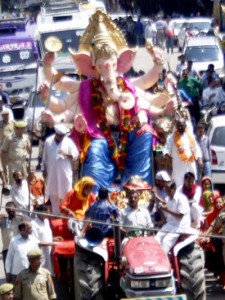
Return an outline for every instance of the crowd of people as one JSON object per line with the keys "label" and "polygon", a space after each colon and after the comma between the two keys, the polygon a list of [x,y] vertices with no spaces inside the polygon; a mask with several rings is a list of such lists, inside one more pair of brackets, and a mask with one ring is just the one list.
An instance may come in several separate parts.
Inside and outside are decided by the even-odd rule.
{"label": "crowd of people", "polygon": [[128,16],[125,18],[120,17],[114,20],[118,25],[125,33],[127,41],[130,46],[143,46],[147,39],[152,39],[153,43],[163,49],[167,49],[167,53],[173,53],[174,48],[176,45],[176,39],[173,25],[171,21],[172,20],[170,16],[168,16],[164,19],[159,16],[155,20],[149,19],[145,20],[140,16],[136,22],[132,16]]}
{"label": "crowd of people", "polygon": [[[12,171],[11,201],[6,203],[6,214],[2,215],[0,220],[3,243],[3,248],[2,252],[6,275],[6,279],[8,283],[16,284],[15,293],[16,299],[29,299],[29,294],[38,299],[38,293],[46,293],[50,299],[56,299],[51,277],[54,273],[52,263],[52,247],[60,242],[54,238],[49,220],[49,212],[53,212],[53,217],[60,217],[60,214],[76,219],[76,227],[73,233],[77,235],[84,235],[91,226],[101,229],[106,237],[113,237],[113,228],[111,224],[117,217],[121,225],[121,232],[123,237],[136,230],[142,228],[146,230],[159,229],[155,237],[168,254],[179,238],[180,234],[191,233],[214,233],[223,232],[224,204],[224,199],[218,191],[213,191],[213,187],[210,177],[201,177],[200,185],[196,183],[198,173],[196,165],[203,167],[202,152],[197,139],[187,127],[185,118],[178,118],[171,133],[167,138],[164,149],[164,155],[172,157],[172,171],[170,175],[168,170],[158,170],[155,175],[155,184],[153,188],[137,176],[132,177],[123,187],[123,191],[111,193],[105,188],[100,188],[98,194],[94,193],[95,183],[93,178],[86,176],[77,181],[73,189],[73,166],[72,161],[77,159],[78,151],[70,138],[66,134],[66,127],[61,124],[54,126],[55,133],[46,139],[44,146],[42,165],[45,181],[35,175],[35,167],[31,166],[27,176],[23,174],[23,164],[16,171]],[[39,276],[45,278],[44,291],[36,289],[39,283]],[[27,276],[34,278],[32,285],[26,280]],[[200,240],[203,246],[210,241],[204,238]],[[224,280],[224,269],[220,266],[220,275]],[[6,284],[6,293],[12,293],[8,289],[12,285]],[[48,184],[51,184],[52,193],[48,193]],[[10,179],[5,172],[6,182]],[[18,146],[14,143],[15,153]],[[196,129],[202,129],[202,123]],[[145,201],[140,205],[142,197]],[[50,181],[48,174],[53,177]],[[101,222],[96,225],[94,221]],[[23,136],[18,139],[23,141]],[[6,155],[11,155],[9,150]],[[24,127],[23,135],[26,135]],[[49,145],[53,148],[48,150]],[[85,224],[81,221],[85,219]]]}
{"label": "crowd of people", "polygon": [[[148,231],[157,231],[155,238],[162,246],[166,253],[169,253],[178,240],[181,234],[218,233],[224,234],[224,196],[213,190],[211,179],[209,142],[205,132],[205,124],[200,119],[200,99],[205,105],[219,100],[214,91],[210,94],[211,83],[219,80],[211,64],[204,74],[199,74],[193,70],[191,63],[186,61],[184,56],[180,56],[180,62],[177,69],[178,82],[171,78],[173,89],[177,89],[181,100],[189,103],[189,108],[179,107],[175,115],[165,118],[165,109],[141,108],[142,102],[137,102],[141,109],[136,113],[146,121],[143,126],[135,125],[130,130],[134,141],[132,146],[135,151],[127,153],[126,143],[130,142],[127,135],[125,140],[126,125],[124,121],[123,139],[119,137],[118,125],[121,120],[116,118],[119,109],[127,118],[122,105],[135,102],[135,86],[120,78],[121,82],[105,82],[105,87],[96,79],[90,83],[97,89],[88,90],[87,81],[83,83],[68,81],[71,94],[70,105],[78,106],[83,115],[87,114],[85,121],[80,115],[72,116],[82,129],[79,133],[84,139],[75,144],[71,137],[69,128],[61,122],[45,122],[45,138],[41,137],[42,149],[40,150],[38,166],[42,172],[42,179],[35,175],[35,167],[31,162],[32,145],[26,130],[27,125],[26,121],[11,122],[9,111],[1,104],[0,136],[1,140],[1,166],[0,171],[3,187],[10,190],[10,201],[5,204],[6,212],[0,216],[0,225],[3,241],[3,258],[7,283],[0,287],[0,294],[12,297],[13,285],[15,284],[14,297],[19,300],[38,299],[57,299],[51,277],[55,275],[52,263],[52,251],[56,245],[63,242],[63,235],[70,230],[74,235],[85,236],[91,227],[97,227],[105,237],[113,238],[113,222],[117,219],[120,225],[124,244],[131,231],[136,235],[141,229]],[[111,61],[116,64],[115,50],[104,43],[102,48],[97,47],[92,54],[96,56],[95,65],[91,65],[91,72],[104,70],[105,64],[109,70]],[[163,35],[166,34],[167,50],[173,52],[170,17],[166,23],[158,21],[155,39],[159,45]],[[146,168],[146,162],[153,153],[154,160],[150,170],[153,176],[152,185],[139,176],[130,176],[133,166]],[[111,190],[101,183],[102,177],[115,170],[122,166],[128,180],[121,185],[121,178],[117,177]],[[146,82],[152,74],[136,79],[136,89],[140,98],[151,97],[146,92],[141,93],[142,88],[146,90],[148,86]],[[137,44],[141,44],[144,32],[143,24],[139,20],[130,33],[134,34]],[[53,220],[62,217],[66,219],[63,223],[62,236],[54,236]],[[112,130],[125,150],[119,158],[111,155],[112,149],[117,149],[114,138]],[[219,247],[214,245],[214,241],[203,238],[199,242],[204,246],[210,244],[214,255],[219,255]],[[80,159],[82,169],[88,169],[90,176],[81,176],[75,179],[77,172],[77,161]],[[162,68],[163,60],[151,49],[154,57],[154,68],[158,70]],[[225,284],[224,278],[225,266],[223,261],[218,272],[224,288]],[[86,96],[86,103],[74,103],[75,96],[79,93]],[[107,123],[106,112],[111,119],[116,104],[117,109],[114,118],[118,123]],[[51,63],[45,61],[43,69],[51,74]],[[146,119],[154,114],[157,116],[150,126]],[[105,159],[105,170],[100,169],[100,158]],[[149,38],[152,30],[146,26],[145,33]],[[88,124],[87,136],[82,135],[87,122]],[[145,157],[140,150],[140,140],[145,151]],[[98,170],[100,175],[94,179],[90,174],[95,174]],[[88,149],[90,153],[85,158],[81,157]],[[128,159],[132,168],[126,169]],[[223,84],[219,90],[222,98]],[[55,84],[60,86],[64,83],[56,81]],[[134,161],[133,155],[141,158]],[[134,139],[140,135],[139,143]],[[146,133],[148,138],[143,138]],[[104,101],[106,97],[107,106]]]}

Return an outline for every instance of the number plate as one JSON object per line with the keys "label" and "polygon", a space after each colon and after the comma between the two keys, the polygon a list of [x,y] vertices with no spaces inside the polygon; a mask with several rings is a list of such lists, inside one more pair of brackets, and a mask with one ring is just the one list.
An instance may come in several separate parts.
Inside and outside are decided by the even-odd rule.
{"label": "number plate", "polygon": [[187,300],[186,295],[175,295],[177,296],[170,295],[172,296],[168,296],[154,297],[155,296],[151,297],[152,296],[148,297],[136,298],[120,299],[123,300]]}

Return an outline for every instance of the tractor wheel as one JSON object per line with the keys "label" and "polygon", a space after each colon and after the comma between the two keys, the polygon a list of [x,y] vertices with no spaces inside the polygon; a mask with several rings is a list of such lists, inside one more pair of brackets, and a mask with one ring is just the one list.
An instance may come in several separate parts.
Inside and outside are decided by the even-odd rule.
{"label": "tractor wheel", "polygon": [[102,260],[98,256],[91,253],[82,253],[76,249],[76,253],[74,259],[74,278],[75,300],[104,300],[104,282],[102,268]]}
{"label": "tractor wheel", "polygon": [[205,276],[204,269],[204,255],[203,251],[197,243],[193,243],[182,250],[179,256],[180,269],[181,283],[181,291],[187,295],[187,300],[206,300]]}

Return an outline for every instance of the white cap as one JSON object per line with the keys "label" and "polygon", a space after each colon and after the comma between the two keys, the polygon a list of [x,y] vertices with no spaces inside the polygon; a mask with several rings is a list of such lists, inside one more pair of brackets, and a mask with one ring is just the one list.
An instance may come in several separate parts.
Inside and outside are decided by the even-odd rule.
{"label": "white cap", "polygon": [[61,124],[56,124],[54,127],[56,135],[57,134],[62,135],[66,135],[67,133],[67,128],[64,124],[60,123]]}
{"label": "white cap", "polygon": [[167,182],[170,182],[171,180],[171,178],[167,171],[163,170],[159,171],[156,173],[155,179],[160,180]]}

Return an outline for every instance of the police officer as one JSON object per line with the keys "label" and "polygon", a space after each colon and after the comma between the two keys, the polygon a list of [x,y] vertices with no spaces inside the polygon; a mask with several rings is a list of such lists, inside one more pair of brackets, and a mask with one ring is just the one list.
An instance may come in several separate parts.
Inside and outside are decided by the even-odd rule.
{"label": "police officer", "polygon": [[29,251],[27,255],[29,262],[29,268],[25,269],[18,274],[16,283],[14,299],[19,300],[43,300],[56,299],[56,296],[52,279],[50,273],[47,269],[40,267],[41,261],[42,251],[39,249],[34,249]]}
{"label": "police officer", "polygon": [[9,283],[5,283],[1,285],[0,288],[0,300],[13,300],[13,288],[14,288],[13,284]]}
{"label": "police officer", "polygon": [[2,146],[3,141],[6,136],[10,136],[14,131],[14,121],[9,119],[9,114],[10,110],[7,108],[5,108],[1,113],[2,120],[0,122],[0,143]]}
{"label": "police officer", "polygon": [[13,171],[16,170],[21,171],[25,179],[27,176],[27,168],[26,159],[30,153],[31,149],[30,139],[26,133],[27,121],[16,121],[15,126],[14,133],[4,139],[2,147],[1,156],[3,170],[6,178],[7,176],[7,166],[8,164],[9,178],[9,182],[12,186],[13,182]]}

